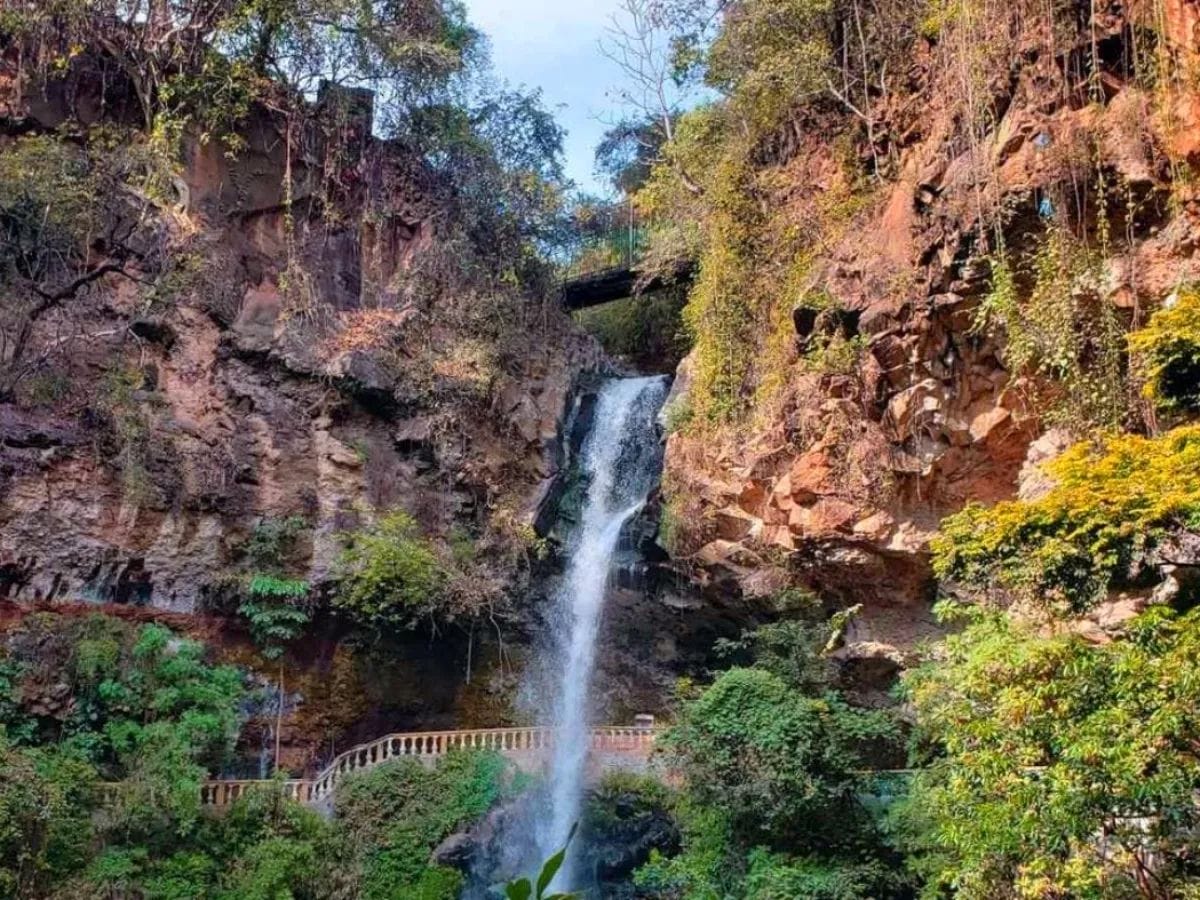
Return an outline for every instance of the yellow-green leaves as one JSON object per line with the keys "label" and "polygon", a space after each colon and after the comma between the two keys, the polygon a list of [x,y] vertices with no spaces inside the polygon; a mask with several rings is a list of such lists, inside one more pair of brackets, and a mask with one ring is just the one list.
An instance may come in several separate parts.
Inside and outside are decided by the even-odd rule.
{"label": "yellow-green leaves", "polygon": [[942,532],[934,542],[934,568],[939,577],[964,581],[982,592],[994,586],[1022,592],[1062,611],[1083,609],[1102,597],[1112,583],[1122,578],[1148,547],[1175,528],[1194,528],[1200,524],[1200,425],[1191,425],[1154,438],[1125,434],[1108,437],[1097,446],[1081,442],[1046,467],[1056,486],[1037,501],[1007,501],[989,508],[973,505],[943,521]]}
{"label": "yellow-green leaves", "polygon": [[[1046,635],[992,613],[944,643],[937,658],[905,678],[908,692],[919,717],[921,742],[935,754],[916,780],[907,814],[919,825],[917,864],[930,874],[929,897],[952,885],[962,900],[1063,897],[1190,896],[1197,883],[1187,868],[1200,815],[1193,796],[1200,782],[1195,750],[1200,737],[1200,614],[1180,616],[1160,607],[1133,621],[1126,637],[1098,647],[1072,634]],[[1161,893],[1138,894],[1140,872],[1151,858]]]}
{"label": "yellow-green leaves", "polygon": [[1129,335],[1129,348],[1140,361],[1145,380],[1144,395],[1162,409],[1187,412],[1200,412],[1200,289],[1190,287],[1177,293],[1164,308],[1154,313],[1146,327]]}

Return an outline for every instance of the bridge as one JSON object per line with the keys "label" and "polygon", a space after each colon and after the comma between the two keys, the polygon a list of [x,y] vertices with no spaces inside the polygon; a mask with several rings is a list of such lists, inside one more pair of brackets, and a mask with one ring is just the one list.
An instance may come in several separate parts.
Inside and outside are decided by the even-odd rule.
{"label": "bridge", "polygon": [[[222,779],[205,782],[201,789],[201,804],[206,807],[221,808],[233,803],[252,789],[276,785],[286,797],[306,805],[327,805],[341,781],[353,774],[368,771],[391,760],[414,759],[431,766],[441,757],[455,750],[488,750],[497,752],[514,763],[523,771],[532,773],[545,770],[555,745],[557,729],[550,727],[520,727],[456,731],[439,731],[392,734],[355,747],[340,754],[313,779],[269,780]],[[598,726],[590,729],[589,774],[593,776],[616,770],[643,771],[647,768],[660,729],[653,726]]]}
{"label": "bridge", "polygon": [[653,292],[676,283],[690,281],[696,268],[693,260],[679,261],[672,272],[662,276],[645,279],[639,268],[649,245],[654,222],[645,220],[630,202],[628,207],[613,204],[600,209],[592,227],[587,229],[571,263],[567,267],[560,283],[562,302],[568,310],[578,310],[645,293]]}
{"label": "bridge", "polygon": [[649,293],[682,281],[690,281],[694,271],[694,264],[687,262],[679,265],[673,276],[652,278],[642,285],[637,284],[640,274],[630,263],[578,274],[565,279],[561,284],[561,292],[564,305],[568,310],[578,310],[633,296],[636,288],[637,293]]}

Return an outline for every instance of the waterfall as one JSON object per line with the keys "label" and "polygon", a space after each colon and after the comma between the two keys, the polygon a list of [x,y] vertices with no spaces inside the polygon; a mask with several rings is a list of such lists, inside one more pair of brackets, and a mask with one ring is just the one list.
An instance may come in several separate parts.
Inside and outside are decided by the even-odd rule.
{"label": "waterfall", "polygon": [[[549,811],[537,828],[538,848],[543,859],[561,847],[580,815],[589,742],[589,689],[595,658],[597,631],[612,562],[623,525],[639,511],[658,479],[663,458],[655,420],[667,392],[666,377],[612,379],[604,384],[598,396],[592,425],[582,449],[580,465],[589,482],[579,525],[571,543],[565,573],[555,599],[555,696],[550,706],[557,731],[549,785]],[[570,884],[570,856],[555,883],[560,889]]]}

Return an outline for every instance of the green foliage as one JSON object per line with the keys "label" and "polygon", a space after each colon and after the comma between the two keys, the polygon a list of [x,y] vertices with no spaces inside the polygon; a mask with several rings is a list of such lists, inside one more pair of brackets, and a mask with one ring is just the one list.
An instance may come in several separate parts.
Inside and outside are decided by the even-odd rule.
{"label": "green foliage", "polygon": [[35,718],[25,712],[22,706],[20,694],[20,684],[24,668],[19,662],[0,656],[0,732],[7,741],[17,744],[29,741],[36,733],[37,723]]}
{"label": "green foliage", "polygon": [[830,66],[831,45],[828,37],[833,23],[833,4],[828,0],[747,0],[729,17],[707,54],[706,81],[729,95],[733,104],[762,133],[775,127],[800,102],[824,91]]}
{"label": "green foliage", "polygon": [[577,324],[597,339],[609,354],[628,358],[647,369],[673,370],[687,350],[680,314],[686,294],[676,288],[610,302],[574,313]]}
{"label": "green foliage", "polygon": [[[282,656],[284,645],[300,636],[309,621],[309,615],[302,610],[285,604],[255,601],[241,603],[237,612],[247,620],[253,638],[267,659],[276,659]],[[254,596],[297,596],[297,594],[258,594]],[[308,583],[300,581],[306,594]]]}
{"label": "green foliage", "polygon": [[[934,657],[904,680],[919,717],[922,741],[936,756],[913,784],[911,797],[896,816],[908,824],[916,867],[928,876],[927,896],[940,898],[950,888],[960,898],[1190,896],[1200,884],[1193,851],[1200,813],[1194,798],[1200,779],[1195,750],[1200,744],[1200,613],[1179,614],[1157,607],[1130,624],[1126,637],[1098,646],[1070,633],[1038,631],[995,613],[983,614],[961,634],[947,638]],[[1155,888],[1147,894],[1144,880],[1153,869]]]}
{"label": "green foliage", "polygon": [[161,498],[149,469],[154,433],[153,412],[145,395],[145,374],[140,368],[126,366],[114,366],[106,371],[96,405],[107,417],[112,438],[117,448],[112,458],[119,471],[124,495],[132,504],[149,504]]}
{"label": "green foliage", "polygon": [[725,809],[733,834],[750,846],[786,840],[789,844],[819,848],[834,845],[844,832],[848,813],[854,806],[858,781],[853,771],[863,764],[859,749],[864,742],[892,736],[892,725],[882,716],[855,710],[834,696],[806,697],[770,671],[734,668],[724,673],[690,706],[665,738],[687,776],[689,790],[699,803]]}
{"label": "green foliage", "polygon": [[1140,360],[1145,381],[1144,392],[1146,397],[1165,410],[1193,413],[1200,411],[1200,290],[1192,287],[1178,292],[1173,303],[1155,312],[1146,327],[1129,335],[1129,348]]}
{"label": "green foliage", "polygon": [[285,645],[301,636],[310,619],[309,613],[300,607],[310,594],[311,586],[306,579],[287,576],[286,572],[297,563],[300,539],[309,527],[307,520],[299,515],[280,519],[266,518],[257,523],[244,548],[245,562],[254,568],[245,579],[242,602],[238,606],[238,614],[246,620],[254,640],[267,659],[277,659],[282,655]]}
{"label": "green foliage", "polygon": [[1112,583],[1129,579],[1132,569],[1150,548],[1176,530],[1200,528],[1200,482],[1194,476],[1200,466],[1200,426],[1185,426],[1155,438],[1116,434],[1094,445],[1078,444],[1045,467],[1056,485],[1036,501],[1006,501],[989,508],[973,505],[943,521],[941,533],[933,543],[935,572],[941,577],[962,580],[982,592],[994,586],[1015,590],[1057,611],[1083,610],[1105,596]]}
{"label": "green foliage", "polygon": [[830,624],[819,620],[819,603],[807,592],[789,589],[776,598],[777,609],[789,617],[718,645],[718,652],[754,664],[725,670],[710,686],[686,699],[678,721],[662,739],[667,755],[683,776],[684,786],[673,806],[683,834],[683,852],[669,858],[656,851],[637,875],[637,883],[645,889],[691,900],[720,900],[729,896],[770,898],[801,897],[860,898],[903,895],[911,878],[897,871],[894,857],[863,798],[872,790],[862,771],[867,759],[898,742],[898,729],[890,714],[854,708],[830,688],[831,670],[821,655],[829,639]]}
{"label": "green foliage", "polygon": [[[751,202],[748,170],[735,145],[713,166],[707,199],[712,211],[696,279],[682,316],[694,346],[694,371],[690,393],[694,414],[699,420],[714,423],[730,422],[744,412],[746,384],[752,368],[751,349],[755,332],[755,293],[751,288],[752,260],[749,229],[758,216]],[[687,118],[680,123],[680,147],[689,139],[701,140],[709,129],[703,126],[693,134]]]}
{"label": "green foliage", "polygon": [[414,519],[401,509],[385,514],[374,526],[345,535],[345,547],[339,559],[340,585],[332,604],[359,624],[374,628],[408,627],[420,620],[435,614],[444,595],[448,574],[429,542],[422,537]]}
{"label": "green foliage", "polygon": [[16,282],[41,284],[63,273],[62,264],[78,260],[88,237],[98,226],[99,205],[94,195],[101,186],[91,171],[86,154],[77,147],[50,134],[18,138],[0,150],[0,281],[10,285]]}
{"label": "green foliage", "polygon": [[97,800],[97,776],[93,766],[72,752],[55,749],[18,750],[9,745],[0,729],[0,897],[19,898],[38,896],[53,882],[80,871],[87,863],[92,836],[91,816]]}
{"label": "green foliage", "polygon": [[299,515],[282,518],[264,518],[257,523],[244,547],[246,560],[252,568],[269,572],[277,572],[281,567],[285,567],[297,550],[297,545],[301,537],[310,527],[307,520]]}
{"label": "green foliage", "polygon": [[250,577],[247,587],[247,591],[250,596],[259,598],[298,599],[306,597],[311,589],[307,579],[282,578],[265,574],[255,574]]}
{"label": "green foliage", "polygon": [[219,896],[224,900],[290,900],[298,894],[297,888],[304,888],[303,894],[310,895],[322,872],[314,843],[285,837],[270,837],[253,845],[239,857],[231,873],[225,877],[225,887]]}
{"label": "green foliage", "polygon": [[430,853],[446,836],[485,813],[516,786],[511,767],[498,753],[452,753],[439,760],[432,772],[415,760],[395,760],[347,780],[337,793],[335,814],[340,828],[336,853],[344,868],[361,873],[361,896],[370,900],[391,900],[396,897],[426,897],[430,900],[454,900],[460,884],[448,871],[428,868]]}
{"label": "green foliage", "polygon": [[998,327],[1005,337],[1004,362],[1016,374],[1039,376],[1059,385],[1062,393],[1056,404],[1055,415],[1079,433],[1094,427],[1118,427],[1126,414],[1122,326],[1112,305],[1098,295],[1098,285],[1103,283],[1102,256],[1081,243],[1062,225],[1051,225],[1031,256],[1015,263],[1002,253],[993,262],[993,287],[977,309],[977,327]]}
{"label": "green foliage", "polygon": [[546,860],[539,872],[535,883],[527,878],[520,878],[504,886],[506,900],[574,900],[575,894],[558,892],[548,893],[551,884],[561,868],[568,848],[574,837],[577,826],[573,825],[564,846]]}
{"label": "green foliage", "polygon": [[[240,673],[203,663],[201,647],[158,626],[133,627],[101,616],[82,619],[46,616],[27,619],[11,645],[22,653],[61,652],[70,665],[56,664],[70,681],[75,702],[67,721],[32,738],[49,737],[54,745],[18,749],[8,744],[0,728],[0,897],[28,900],[52,896],[328,900],[361,897],[370,900],[456,900],[463,885],[461,872],[428,863],[434,846],[526,785],[498,753],[456,753],[443,758],[432,772],[415,760],[398,760],[348,780],[339,790],[333,822],[285,798],[280,785],[268,784],[250,791],[216,816],[199,810],[200,784],[225,757],[243,698]],[[15,679],[22,677],[24,659],[7,661]],[[101,800],[100,780],[118,782]],[[33,668],[55,661],[30,660]]]}
{"label": "green foliage", "polygon": [[[28,618],[10,640],[9,672],[35,686],[48,666],[72,689],[71,702],[55,721],[32,713],[16,700],[1,709],[0,733],[16,724],[31,750],[4,749],[0,784],[0,833],[26,848],[23,852],[0,852],[0,859],[20,860],[15,876],[16,897],[41,897],[67,878],[113,891],[138,886],[152,896],[211,896],[197,879],[215,877],[216,867],[188,842],[199,839],[206,826],[199,809],[199,787],[209,770],[226,759],[237,729],[244,694],[241,674],[235,669],[207,664],[202,646],[157,625],[134,626],[99,615],[81,619],[48,615]],[[106,795],[100,815],[99,780],[121,782]],[[35,689],[27,702],[37,702]]]}
{"label": "green foliage", "polygon": [[744,886],[746,900],[793,900],[798,897],[807,900],[849,900],[902,895],[905,887],[889,862],[868,858],[861,861],[838,860],[832,862],[817,856],[800,858],[779,854],[772,854],[760,848],[751,851]]}
{"label": "green foliage", "polygon": [[653,777],[630,772],[616,771],[604,775],[589,796],[584,827],[589,830],[608,828],[654,815],[670,806],[672,799],[671,791],[663,782]]}

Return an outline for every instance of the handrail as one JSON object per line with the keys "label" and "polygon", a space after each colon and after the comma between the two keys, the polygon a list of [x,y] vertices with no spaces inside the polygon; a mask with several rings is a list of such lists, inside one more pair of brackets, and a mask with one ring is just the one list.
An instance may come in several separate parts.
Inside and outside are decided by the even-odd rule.
{"label": "handrail", "polygon": [[[280,782],[285,795],[302,803],[317,803],[329,797],[343,777],[358,771],[368,770],[391,759],[439,757],[455,749],[481,749],[510,754],[521,754],[553,749],[557,729],[551,725],[487,729],[430,731],[392,734],[353,747],[338,755],[313,779],[294,779]],[[654,726],[595,726],[589,730],[591,749],[624,751],[639,750],[652,747],[662,729]],[[240,779],[222,779],[205,782],[202,788],[201,805],[225,806],[239,798],[252,786],[273,783],[268,780]]]}

